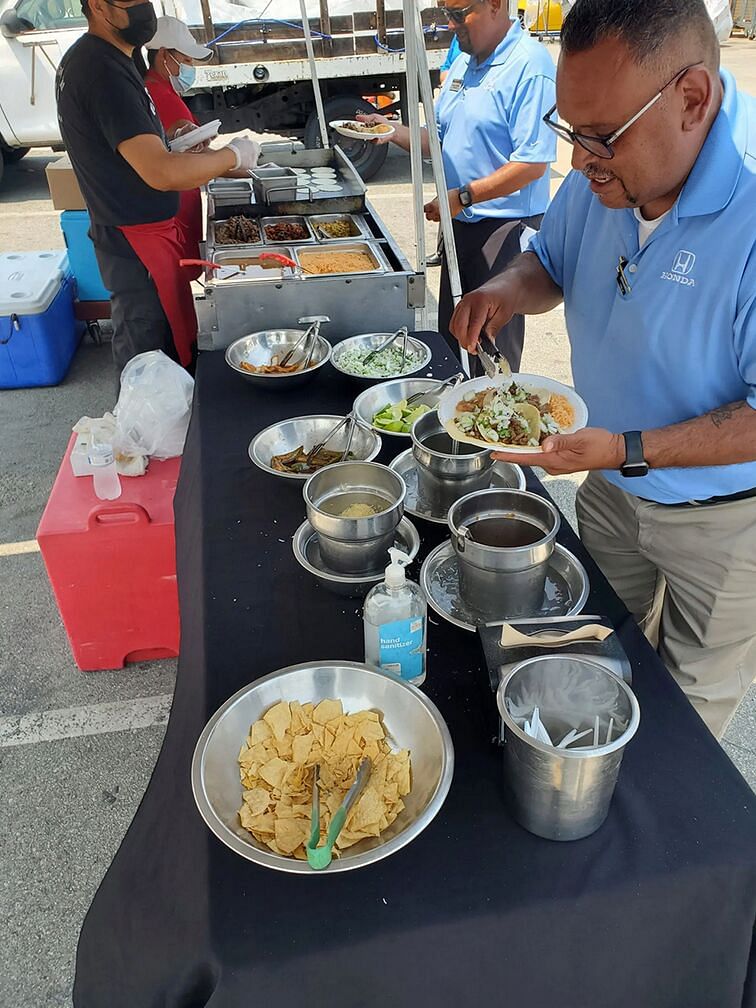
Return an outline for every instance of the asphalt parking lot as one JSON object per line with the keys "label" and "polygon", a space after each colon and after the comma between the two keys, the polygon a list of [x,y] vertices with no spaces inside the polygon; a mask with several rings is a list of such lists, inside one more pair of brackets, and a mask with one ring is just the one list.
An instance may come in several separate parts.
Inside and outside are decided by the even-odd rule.
{"label": "asphalt parking lot", "polygon": [[[4,870],[0,874],[0,919],[5,920],[5,936],[0,947],[0,1004],[15,1008],[55,1008],[69,1005],[74,953],[81,920],[143,794],[161,745],[175,678],[175,661],[143,663],[115,672],[82,673],[74,665],[34,536],[73,424],[83,415],[98,416],[113,406],[113,377],[109,345],[97,346],[85,338],[62,386],[0,393],[0,641],[0,675],[4,687],[0,714],[1,840]],[[58,214],[50,203],[44,168],[56,155],[42,148],[6,170],[0,189],[0,252],[63,248]],[[393,151],[382,175],[370,184],[369,198],[412,260],[412,200],[407,157]],[[569,381],[569,356],[563,313],[558,310],[528,322],[524,368]],[[729,729],[724,748],[752,785],[756,788],[756,694],[753,687]],[[734,71],[742,88],[756,95],[756,42],[735,39],[723,47],[723,63]],[[548,481],[568,517],[572,517],[576,478]],[[564,147],[554,174],[554,186],[568,168]],[[437,289],[437,270],[430,281],[431,294]],[[435,243],[435,227],[427,230],[429,244]]]}

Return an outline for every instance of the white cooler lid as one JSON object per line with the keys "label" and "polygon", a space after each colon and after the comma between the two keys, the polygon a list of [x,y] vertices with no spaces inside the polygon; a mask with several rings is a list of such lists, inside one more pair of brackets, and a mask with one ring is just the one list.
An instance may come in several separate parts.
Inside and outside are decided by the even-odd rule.
{"label": "white cooler lid", "polygon": [[68,256],[65,250],[18,253],[8,253],[0,255],[0,316],[41,314],[47,310],[60,289],[62,278],[68,270]]}

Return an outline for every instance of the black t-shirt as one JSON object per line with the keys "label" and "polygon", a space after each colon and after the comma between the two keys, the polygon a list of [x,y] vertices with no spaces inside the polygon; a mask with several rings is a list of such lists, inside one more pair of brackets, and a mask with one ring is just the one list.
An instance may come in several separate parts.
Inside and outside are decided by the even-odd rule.
{"label": "black t-shirt", "polygon": [[86,34],[66,52],[60,63],[56,79],[56,96],[61,134],[93,222],[99,225],[117,226],[150,223],[171,218],[179,211],[179,193],[159,191],[148,186],[117,151],[118,145],[138,135],[155,134],[165,141],[162,125],[133,61],[114,46],[92,34]]}

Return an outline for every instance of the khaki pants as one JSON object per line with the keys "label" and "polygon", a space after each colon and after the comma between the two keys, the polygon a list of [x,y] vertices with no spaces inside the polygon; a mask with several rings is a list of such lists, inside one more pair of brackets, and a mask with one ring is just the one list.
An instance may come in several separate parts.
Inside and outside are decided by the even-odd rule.
{"label": "khaki pants", "polygon": [[645,502],[609,483],[602,475],[591,472],[578,491],[576,505],[581,539],[642,629],[653,639],[658,625],[658,648],[660,656],[712,732],[720,738],[756,673],[756,498],[699,507],[671,507]]}

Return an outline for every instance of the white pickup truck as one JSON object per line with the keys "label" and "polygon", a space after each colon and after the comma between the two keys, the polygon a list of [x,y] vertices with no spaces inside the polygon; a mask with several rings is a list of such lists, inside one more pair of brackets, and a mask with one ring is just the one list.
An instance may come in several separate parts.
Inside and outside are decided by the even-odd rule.
{"label": "white pickup truck", "polygon": [[[306,146],[320,145],[308,63],[305,57],[301,22],[275,17],[255,18],[249,8],[220,0],[215,9],[205,0],[194,11],[181,7],[181,0],[152,0],[159,12],[183,17],[202,43],[218,39],[211,63],[198,68],[196,85],[187,100],[200,122],[221,118],[221,133],[249,129],[305,139]],[[78,0],[0,0],[0,179],[5,165],[21,159],[31,147],[61,145],[54,96],[55,73],[62,56],[87,28]],[[384,0],[375,0],[375,9],[329,15],[327,0],[319,0],[319,18],[311,18],[327,120],[351,117],[358,107],[403,108],[405,71],[400,11],[385,9]],[[450,35],[444,23],[434,24],[439,12],[433,8],[423,11],[428,61],[435,78],[445,57]],[[388,148],[335,137],[366,180],[380,170]],[[273,0],[272,9],[283,9],[279,0]]]}

